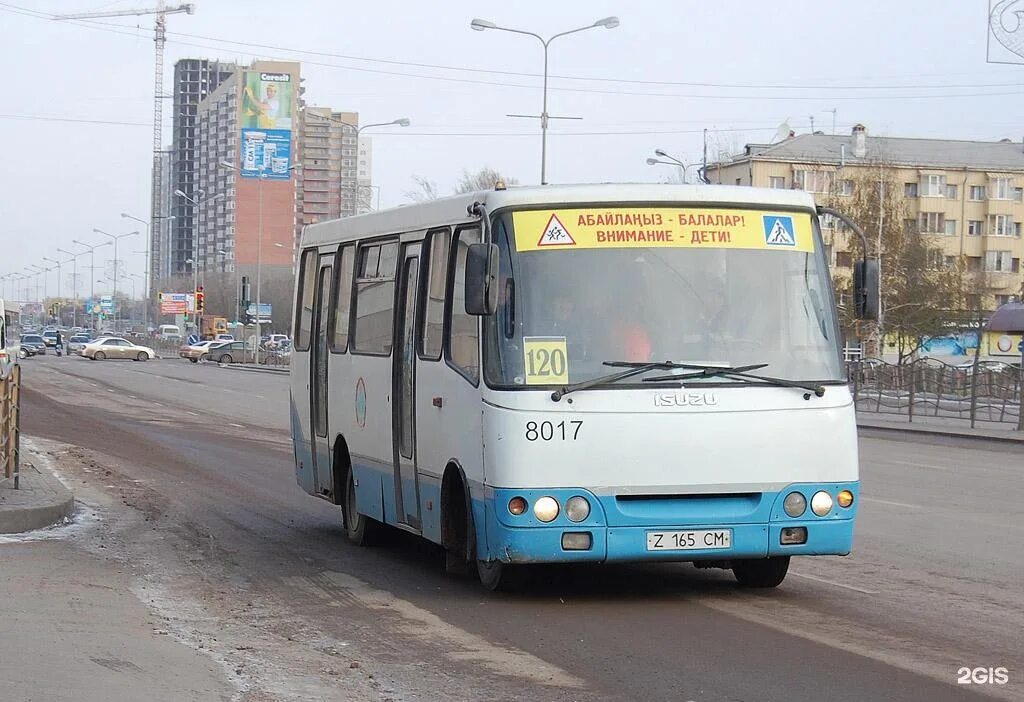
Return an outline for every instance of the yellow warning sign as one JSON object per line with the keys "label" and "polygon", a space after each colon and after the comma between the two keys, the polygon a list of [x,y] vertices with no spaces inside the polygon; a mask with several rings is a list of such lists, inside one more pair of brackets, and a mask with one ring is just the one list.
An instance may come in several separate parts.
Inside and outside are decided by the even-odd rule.
{"label": "yellow warning sign", "polygon": [[666,248],[769,249],[788,251],[814,252],[811,213],[709,208],[638,208],[570,209],[518,211],[513,213],[517,251],[658,247]]}
{"label": "yellow warning sign", "polygon": [[569,380],[567,364],[568,364],[567,345],[565,337],[524,337],[523,342],[525,381],[527,385],[546,384],[567,384]]}

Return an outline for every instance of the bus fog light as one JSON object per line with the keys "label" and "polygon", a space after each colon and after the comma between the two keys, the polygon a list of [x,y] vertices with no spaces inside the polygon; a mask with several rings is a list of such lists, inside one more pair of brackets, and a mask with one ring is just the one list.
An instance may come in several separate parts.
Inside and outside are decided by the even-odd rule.
{"label": "bus fog light", "polygon": [[534,504],[533,511],[538,520],[545,523],[553,521],[559,515],[559,504],[553,497],[545,496],[536,500]]}
{"label": "bus fog light", "polygon": [[561,545],[563,550],[590,550],[592,543],[592,537],[590,532],[564,532],[561,537]]}
{"label": "bus fog light", "polygon": [[573,522],[581,522],[587,519],[590,513],[590,506],[588,501],[582,496],[573,496],[566,502],[565,509],[565,513],[568,519]]}
{"label": "bus fog light", "polygon": [[811,502],[811,508],[813,513],[820,517],[825,516],[832,510],[833,502],[831,495],[824,491],[819,491],[813,495]]}
{"label": "bus fog light", "polygon": [[784,504],[784,510],[789,517],[799,517],[806,511],[806,498],[800,492],[792,492],[785,497]]}
{"label": "bus fog light", "polygon": [[528,503],[524,498],[518,496],[511,498],[508,504],[508,509],[511,514],[517,516],[524,514],[528,508]]}
{"label": "bus fog light", "polygon": [[839,506],[843,508],[848,508],[854,503],[854,494],[849,490],[843,490],[838,493],[836,501]]}
{"label": "bus fog light", "polygon": [[786,527],[781,530],[780,539],[780,544],[785,545],[804,544],[807,540],[807,531],[806,527]]}

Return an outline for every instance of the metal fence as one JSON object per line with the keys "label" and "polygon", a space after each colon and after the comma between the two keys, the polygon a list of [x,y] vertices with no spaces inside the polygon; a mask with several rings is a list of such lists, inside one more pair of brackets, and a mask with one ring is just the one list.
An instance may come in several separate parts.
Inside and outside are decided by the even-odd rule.
{"label": "metal fence", "polygon": [[[172,359],[178,358],[180,349],[184,344],[180,341],[155,339],[140,342],[153,348],[160,358]],[[274,367],[288,367],[290,363],[291,352],[284,352],[273,349],[267,349],[261,346],[259,356],[259,364]],[[232,362],[239,363],[253,363],[255,359],[251,347],[244,352],[245,359],[235,354]]]}
{"label": "metal fence", "polygon": [[1024,370],[1009,364],[998,364],[995,368],[984,362],[978,365],[953,365],[926,358],[899,365],[886,363],[878,359],[868,359],[848,362],[847,368],[858,411],[906,415],[909,421],[922,416],[970,419],[972,428],[978,422],[1006,422],[1024,430],[1024,416],[1021,411]]}
{"label": "metal fence", "polygon": [[15,490],[19,488],[20,472],[20,408],[21,366],[16,363],[10,366],[0,379],[0,467],[0,483],[12,479]]}

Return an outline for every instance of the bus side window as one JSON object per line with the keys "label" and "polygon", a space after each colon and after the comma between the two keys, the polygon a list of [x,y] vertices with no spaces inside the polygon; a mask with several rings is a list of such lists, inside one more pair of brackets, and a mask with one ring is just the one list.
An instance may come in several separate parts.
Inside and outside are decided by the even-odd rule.
{"label": "bus side window", "polygon": [[336,272],[334,309],[330,322],[331,342],[330,347],[333,353],[343,353],[348,349],[349,328],[354,260],[354,246],[350,244],[342,247],[339,258],[340,262]]}
{"label": "bus side window", "polygon": [[353,351],[376,355],[391,355],[393,338],[395,273],[398,254],[398,243],[393,241],[362,246],[359,251],[359,263],[356,284],[354,337],[352,341]]}
{"label": "bus side window", "polygon": [[313,301],[317,269],[317,257],[318,253],[316,249],[307,249],[302,254],[299,273],[301,284],[298,291],[297,308],[295,316],[296,331],[293,335],[296,351],[305,351],[309,349],[311,338]]}
{"label": "bus side window", "polygon": [[478,224],[460,229],[456,233],[456,247],[451,253],[451,271],[448,301],[449,318],[447,343],[448,347],[447,357],[450,363],[476,385],[479,377],[479,365],[478,317],[468,314],[465,309],[465,274],[466,258],[469,245],[481,242],[481,232]]}
{"label": "bus side window", "polygon": [[429,232],[428,239],[427,275],[428,279],[425,299],[420,353],[425,360],[439,360],[442,352],[443,340],[444,312],[449,253],[451,234],[447,227]]}

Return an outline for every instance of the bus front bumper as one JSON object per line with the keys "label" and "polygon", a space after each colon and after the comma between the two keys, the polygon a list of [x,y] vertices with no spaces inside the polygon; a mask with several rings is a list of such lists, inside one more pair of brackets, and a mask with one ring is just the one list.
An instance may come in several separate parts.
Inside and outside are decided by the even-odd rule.
{"label": "bus front bumper", "polygon": [[[622,501],[610,496],[599,498],[583,490],[551,490],[495,489],[483,507],[487,516],[485,544],[481,544],[479,558],[516,563],[680,561],[722,561],[784,555],[845,555],[851,552],[859,486],[858,482],[791,485],[777,492],[734,498],[692,496]],[[564,507],[550,523],[542,523],[530,510],[519,516],[509,513],[508,504],[513,497],[523,497],[531,507],[540,496],[552,496]],[[854,494],[854,503],[846,509],[836,504],[821,518],[813,513],[809,505],[812,496],[821,491],[829,492],[833,498],[844,489]],[[591,505],[590,515],[579,522],[570,521],[563,510],[567,499],[573,496],[584,496]],[[794,491],[806,495],[808,508],[796,519],[783,512],[783,499]]]}

